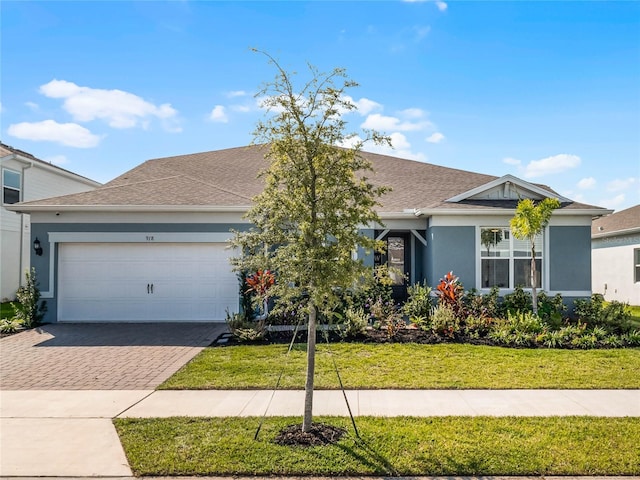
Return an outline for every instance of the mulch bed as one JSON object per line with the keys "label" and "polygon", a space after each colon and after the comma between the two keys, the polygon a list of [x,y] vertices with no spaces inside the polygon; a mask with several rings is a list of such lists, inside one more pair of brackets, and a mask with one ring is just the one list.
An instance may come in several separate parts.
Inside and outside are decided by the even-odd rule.
{"label": "mulch bed", "polygon": [[[487,338],[474,338],[458,335],[454,337],[442,336],[413,327],[409,326],[399,330],[395,335],[391,336],[384,329],[368,328],[364,334],[347,340],[341,338],[334,332],[329,332],[329,341],[333,342],[386,343],[406,343],[427,344],[460,343],[479,345],[499,345]],[[290,343],[293,335],[293,331],[275,331],[267,333],[264,339],[253,341],[241,341],[230,334],[223,334],[226,338],[225,343],[214,342],[211,346],[224,346],[244,344],[266,345],[271,344],[283,344]],[[307,332],[303,330],[296,334],[296,343],[305,343],[307,339]],[[325,333],[319,332],[317,336],[317,344],[326,343]]]}
{"label": "mulch bed", "polygon": [[321,423],[313,423],[309,432],[303,432],[301,423],[287,426],[278,434],[274,440],[275,443],[282,446],[298,446],[302,447],[323,446],[337,443],[343,436],[347,433],[345,429],[327,424]]}

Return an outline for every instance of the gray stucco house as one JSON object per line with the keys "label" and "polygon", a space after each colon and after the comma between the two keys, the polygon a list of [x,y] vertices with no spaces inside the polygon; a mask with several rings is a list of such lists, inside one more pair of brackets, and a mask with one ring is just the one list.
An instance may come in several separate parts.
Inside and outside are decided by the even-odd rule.
{"label": "gray stucco house", "polygon": [[[262,190],[262,180],[256,178],[259,171],[267,167],[265,146],[250,146],[146,161],[96,190],[14,205],[12,210],[31,213],[31,236],[41,239],[43,255],[30,258],[38,273],[43,297],[49,301],[47,321],[223,321],[226,309],[238,311],[238,281],[227,260],[234,253],[227,247],[231,229],[242,230],[251,226],[242,218],[253,197]],[[487,290],[497,284],[503,294],[528,281],[530,260],[527,242],[519,242],[510,234],[509,223],[519,198],[558,198],[563,206],[555,211],[548,227],[538,242],[538,286],[551,294],[560,293],[567,299],[591,295],[591,219],[611,211],[565,199],[549,188],[511,176],[497,177],[371,153],[362,153],[374,164],[373,182],[394,188],[383,198],[379,213],[385,225],[362,226],[367,234],[388,242],[388,254],[376,256],[358,252],[365,264],[388,263],[404,271],[411,283],[425,281],[434,286],[442,276],[452,269],[467,289]],[[407,286],[399,278],[394,292],[400,298]]]}

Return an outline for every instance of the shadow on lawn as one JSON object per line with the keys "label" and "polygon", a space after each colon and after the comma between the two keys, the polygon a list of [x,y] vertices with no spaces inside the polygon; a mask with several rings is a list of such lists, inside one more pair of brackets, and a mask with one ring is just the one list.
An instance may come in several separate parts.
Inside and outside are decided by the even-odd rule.
{"label": "shadow on lawn", "polygon": [[[336,444],[335,446],[343,451],[348,455],[356,459],[362,464],[374,469],[374,474],[381,474],[385,475],[398,476],[399,472],[395,468],[388,459],[379,453],[364,440],[361,438],[357,438],[354,447],[352,447],[342,444]],[[359,452],[358,450],[364,451],[364,454]]]}

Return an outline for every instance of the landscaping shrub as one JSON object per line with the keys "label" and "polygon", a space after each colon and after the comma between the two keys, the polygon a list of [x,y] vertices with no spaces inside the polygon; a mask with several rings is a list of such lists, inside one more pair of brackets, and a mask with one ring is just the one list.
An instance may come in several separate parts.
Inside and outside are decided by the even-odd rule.
{"label": "landscaping shrub", "polygon": [[388,338],[393,340],[400,331],[400,330],[406,327],[406,323],[402,317],[401,313],[396,308],[396,307],[392,300],[385,302],[379,297],[371,306],[371,314],[375,321],[376,326],[380,329],[385,331]]}
{"label": "landscaping shrub", "polygon": [[306,316],[302,303],[298,302],[294,302],[286,305],[281,304],[276,301],[274,308],[270,311],[265,324],[272,325],[292,325],[305,324]]}
{"label": "landscaping shrub", "polygon": [[383,265],[375,268],[373,276],[369,279],[365,285],[355,290],[344,292],[345,308],[361,308],[372,318],[373,314],[371,310],[373,305],[379,301],[385,304],[393,304],[392,295],[393,291],[391,285],[388,268]]}
{"label": "landscaping shrub", "polygon": [[465,316],[470,316],[478,318],[489,317],[496,317],[500,315],[499,290],[498,286],[493,286],[488,294],[479,294],[475,288],[471,289],[463,294],[462,299],[463,308]]}
{"label": "landscaping shrub", "polygon": [[463,330],[464,334],[473,339],[478,339],[486,337],[490,332],[497,321],[495,317],[479,316],[469,315],[465,320]]}
{"label": "landscaping shrub", "polygon": [[530,292],[524,290],[522,285],[517,285],[512,293],[505,295],[502,306],[505,314],[509,312],[513,313],[522,312],[532,312],[532,297]]}
{"label": "landscaping shrub", "polygon": [[632,317],[627,304],[615,301],[605,303],[604,298],[601,294],[593,294],[590,299],[579,299],[575,301],[575,307],[574,312],[579,322],[585,323],[590,328],[597,327],[601,327],[614,334],[621,334],[628,333],[633,328]]}
{"label": "landscaping shrub", "polygon": [[453,307],[446,303],[441,303],[433,308],[431,315],[431,328],[433,332],[438,335],[450,338],[454,338],[460,331],[460,321],[456,314]]}
{"label": "landscaping shrub", "polygon": [[338,335],[343,339],[354,339],[362,336],[366,331],[369,321],[369,315],[365,312],[363,308],[348,308],[345,312],[343,323],[339,324],[338,329]]}
{"label": "landscaping shrub", "polygon": [[0,333],[5,334],[10,334],[15,333],[21,328],[22,324],[18,319],[12,319],[4,318],[0,320]]}
{"label": "landscaping shrub", "polygon": [[640,346],[640,330],[634,330],[630,332],[619,336],[621,341],[624,346],[635,347]]}
{"label": "landscaping shrub", "polygon": [[25,272],[25,285],[19,287],[16,295],[17,301],[12,304],[15,310],[15,319],[21,323],[27,328],[31,328],[40,325],[47,309],[46,301],[40,301],[40,291],[38,287],[38,283],[35,268]]}
{"label": "landscaping shrub", "polygon": [[567,306],[565,305],[561,294],[559,293],[553,297],[549,297],[543,290],[538,295],[538,315],[549,325],[551,329],[556,330],[563,326],[563,318],[567,310]]}
{"label": "landscaping shrub", "polygon": [[242,313],[235,313],[231,314],[227,309],[226,314],[226,322],[231,333],[239,342],[251,342],[263,340],[265,338],[267,331],[264,320],[258,321],[249,321]]}
{"label": "landscaping shrub", "polygon": [[433,301],[431,297],[432,288],[428,286],[426,283],[412,285],[407,288],[408,298],[402,308],[402,312],[410,319],[408,320],[420,328],[427,329],[429,325],[429,319],[433,305]]}
{"label": "landscaping shrub", "polygon": [[535,346],[543,337],[544,332],[549,328],[540,318],[529,311],[521,311],[513,313],[509,311],[507,315],[507,319],[497,322],[489,334],[489,338],[503,345],[518,346]]}

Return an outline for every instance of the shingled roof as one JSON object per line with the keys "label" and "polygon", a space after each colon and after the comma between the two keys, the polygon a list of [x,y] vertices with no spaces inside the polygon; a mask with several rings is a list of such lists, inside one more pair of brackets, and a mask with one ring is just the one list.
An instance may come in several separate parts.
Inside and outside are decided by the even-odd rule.
{"label": "shingled roof", "polygon": [[592,237],[596,238],[622,234],[627,233],[633,233],[640,232],[640,204],[606,216],[598,218],[592,222]]}
{"label": "shingled roof", "polygon": [[[93,191],[19,204],[27,210],[33,207],[111,207],[115,210],[142,207],[227,208],[231,210],[247,209],[251,204],[251,199],[263,190],[263,180],[257,175],[269,166],[265,156],[268,148],[262,144],[242,147],[149,160]],[[513,209],[512,202],[492,202],[464,201],[456,203],[446,202],[447,199],[487,183],[498,177],[367,152],[361,153],[372,163],[375,173],[370,176],[373,183],[393,187],[382,199],[380,213],[391,212],[398,213],[416,208],[425,209],[456,209],[477,210],[491,208]],[[599,208],[572,202],[562,208]],[[558,195],[548,187],[537,185],[548,191],[550,195]]]}

